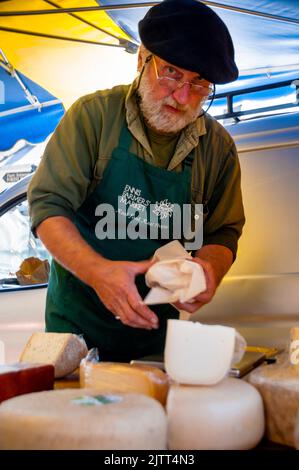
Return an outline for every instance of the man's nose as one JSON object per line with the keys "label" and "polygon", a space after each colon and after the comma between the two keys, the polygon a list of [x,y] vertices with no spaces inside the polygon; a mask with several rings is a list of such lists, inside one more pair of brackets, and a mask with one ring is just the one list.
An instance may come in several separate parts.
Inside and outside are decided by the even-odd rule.
{"label": "man's nose", "polygon": [[188,104],[188,103],[190,99],[190,84],[186,82],[182,85],[182,86],[178,88],[173,92],[173,96],[174,98],[178,103],[183,105]]}

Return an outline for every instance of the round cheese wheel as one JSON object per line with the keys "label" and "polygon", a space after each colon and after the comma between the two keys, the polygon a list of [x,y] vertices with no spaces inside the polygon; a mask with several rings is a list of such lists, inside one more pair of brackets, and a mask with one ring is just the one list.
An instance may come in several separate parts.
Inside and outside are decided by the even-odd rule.
{"label": "round cheese wheel", "polygon": [[264,411],[261,397],[255,388],[249,384],[238,379],[228,378],[214,386],[200,386],[172,385],[169,392],[167,403],[168,425],[168,448],[174,450],[196,449],[201,450],[242,450],[254,448],[264,435]]}
{"label": "round cheese wheel", "polygon": [[233,359],[236,337],[236,332],[234,328],[217,325],[204,325],[196,322],[177,320],[168,320],[165,350],[165,367],[168,374],[173,380],[182,384],[203,385],[213,385],[221,381],[229,371]]}
{"label": "round cheese wheel", "polygon": [[283,354],[280,354],[276,363],[263,366],[257,368],[251,372],[248,378],[250,384],[254,386],[262,396],[265,409],[266,427],[267,438],[271,441],[291,447],[295,447],[295,437],[294,435],[296,416],[299,410],[299,368],[289,363],[288,351]]}
{"label": "round cheese wheel", "polygon": [[165,412],[161,404],[152,398],[139,394],[101,394],[93,389],[69,389],[35,393],[17,397],[3,402],[0,406],[0,449],[60,450],[93,449],[120,450],[125,449],[144,450],[166,449],[167,422]]}

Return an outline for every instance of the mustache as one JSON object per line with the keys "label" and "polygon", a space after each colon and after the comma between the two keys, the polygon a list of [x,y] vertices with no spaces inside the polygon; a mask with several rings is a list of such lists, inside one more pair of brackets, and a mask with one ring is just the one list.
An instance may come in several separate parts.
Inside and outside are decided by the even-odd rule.
{"label": "mustache", "polygon": [[169,97],[165,97],[162,101],[162,105],[168,105],[180,111],[186,111],[188,110],[187,106],[181,105],[174,100],[171,96],[167,96]]}

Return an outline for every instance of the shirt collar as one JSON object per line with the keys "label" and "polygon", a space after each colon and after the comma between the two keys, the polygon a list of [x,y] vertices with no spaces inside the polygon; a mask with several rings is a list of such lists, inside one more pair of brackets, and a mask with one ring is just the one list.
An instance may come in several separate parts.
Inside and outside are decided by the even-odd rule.
{"label": "shirt collar", "polygon": [[[125,100],[126,116],[127,123],[129,129],[137,140],[144,146],[148,153],[152,155],[151,149],[147,139],[143,131],[143,128],[140,117],[140,110],[136,98],[136,92],[138,84],[139,78],[137,77],[130,86]],[[199,137],[206,134],[205,120],[203,115],[194,122],[190,124],[183,129],[181,137],[179,143],[187,140],[189,144],[188,147],[193,148],[198,145]]]}

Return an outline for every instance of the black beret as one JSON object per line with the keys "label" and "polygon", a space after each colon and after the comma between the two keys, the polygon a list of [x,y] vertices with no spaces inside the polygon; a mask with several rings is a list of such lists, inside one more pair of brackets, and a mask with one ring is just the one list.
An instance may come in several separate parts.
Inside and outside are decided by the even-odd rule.
{"label": "black beret", "polygon": [[213,83],[220,84],[231,82],[238,78],[238,70],[234,60],[234,49],[230,33],[222,20],[213,10],[202,3],[195,0],[165,0],[151,8],[139,23],[139,33],[141,41],[149,51],[173,65],[190,71],[199,73],[202,77]]}

